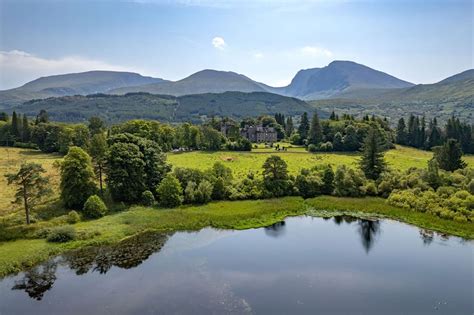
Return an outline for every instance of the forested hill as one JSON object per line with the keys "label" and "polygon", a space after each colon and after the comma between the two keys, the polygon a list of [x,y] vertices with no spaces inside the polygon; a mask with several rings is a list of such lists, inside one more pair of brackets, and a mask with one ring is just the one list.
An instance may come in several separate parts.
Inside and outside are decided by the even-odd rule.
{"label": "forested hill", "polygon": [[[204,118],[214,116],[222,116],[239,119],[247,117],[253,117],[266,114],[271,115],[278,113],[286,115],[299,115],[305,112],[311,112],[315,110],[305,102],[298,99],[265,92],[254,92],[250,93],[237,92],[209,93],[177,97],[165,95],[157,95],[145,93],[130,93],[123,96],[99,94],[84,96],[68,96],[28,101],[13,109],[18,113],[23,113],[33,117],[42,109],[47,111],[51,120],[66,122],[81,122],[92,116],[98,116],[110,123],[132,119],[154,119],[166,122],[181,122],[185,121],[200,122]],[[322,117],[327,117],[326,113],[322,112]]]}

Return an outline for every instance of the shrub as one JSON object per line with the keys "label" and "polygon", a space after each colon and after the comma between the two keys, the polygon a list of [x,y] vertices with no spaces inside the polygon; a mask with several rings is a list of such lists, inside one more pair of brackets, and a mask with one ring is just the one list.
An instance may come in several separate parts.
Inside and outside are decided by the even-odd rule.
{"label": "shrub", "polygon": [[160,206],[165,207],[176,207],[182,204],[183,200],[183,194],[182,187],[180,183],[176,177],[169,173],[161,182],[157,189],[158,202]]}
{"label": "shrub", "polygon": [[47,237],[47,241],[50,242],[55,242],[59,243],[66,242],[73,240],[76,238],[76,232],[74,228],[70,226],[61,226],[55,228],[50,231]]}
{"label": "shrub", "polygon": [[144,206],[153,206],[155,202],[155,198],[152,192],[148,190],[147,190],[142,193],[141,202]]}
{"label": "shrub", "polygon": [[107,212],[107,208],[106,206],[100,197],[96,195],[91,195],[87,200],[84,205],[83,212],[86,217],[91,219],[98,218],[102,217]]}
{"label": "shrub", "polygon": [[368,181],[366,185],[365,186],[365,190],[367,195],[372,196],[376,196],[377,194],[377,188],[374,181]]}
{"label": "shrub", "polygon": [[329,142],[323,143],[319,146],[320,151],[326,152],[333,151],[333,145],[332,143],[328,141]]}
{"label": "shrub", "polygon": [[211,198],[213,190],[213,186],[209,181],[205,180],[203,180],[197,187],[196,191],[195,192],[195,201],[199,203],[206,203],[212,200],[211,199]]}
{"label": "shrub", "polygon": [[74,210],[73,210],[69,212],[66,219],[67,223],[72,224],[74,224],[80,221],[81,219],[79,214]]}
{"label": "shrub", "polygon": [[186,203],[191,203],[195,202],[195,197],[196,183],[192,181],[189,181],[185,189],[184,195],[184,199]]}
{"label": "shrub", "polygon": [[318,149],[316,145],[314,144],[310,144],[308,147],[308,151],[311,152],[316,152]]}
{"label": "shrub", "polygon": [[474,195],[474,179],[472,180],[471,180],[467,186],[467,190],[472,194]]}

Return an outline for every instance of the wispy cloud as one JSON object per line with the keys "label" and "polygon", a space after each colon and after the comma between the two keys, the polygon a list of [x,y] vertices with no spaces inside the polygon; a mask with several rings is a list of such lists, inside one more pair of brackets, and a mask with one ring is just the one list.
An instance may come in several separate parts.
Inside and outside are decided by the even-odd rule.
{"label": "wispy cloud", "polygon": [[16,87],[39,77],[51,75],[94,70],[136,71],[136,69],[111,64],[104,61],[91,59],[78,56],[68,56],[56,59],[43,58],[20,50],[14,50],[10,51],[0,51],[0,89],[6,89]]}
{"label": "wispy cloud", "polygon": [[225,41],[222,37],[217,37],[219,36],[212,38],[212,45],[216,48],[220,50],[224,50],[225,49],[227,45]]}
{"label": "wispy cloud", "polygon": [[303,55],[307,56],[320,57],[320,56],[327,57],[332,57],[333,55],[333,53],[329,50],[325,48],[314,46],[306,46],[299,49],[299,52]]}

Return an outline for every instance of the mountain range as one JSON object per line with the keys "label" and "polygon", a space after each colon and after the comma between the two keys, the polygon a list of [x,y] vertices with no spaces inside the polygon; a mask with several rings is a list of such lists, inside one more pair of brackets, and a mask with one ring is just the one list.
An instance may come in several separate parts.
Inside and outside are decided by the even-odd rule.
{"label": "mountain range", "polygon": [[[335,110],[359,115],[367,113],[393,117],[408,113],[448,116],[455,114],[474,123],[473,99],[474,95],[474,69],[469,70],[445,79],[435,84],[413,84],[385,73],[351,61],[334,61],[325,67],[300,70],[287,87],[272,87],[234,72],[211,70],[203,70],[177,81],[172,81],[142,76],[136,73],[107,71],[93,71],[81,73],[58,75],[40,78],[14,89],[0,91],[0,108],[14,108],[32,111],[32,104],[44,106],[48,104],[62,104],[64,100],[82,102],[80,98],[67,98],[67,96],[97,94],[124,95],[131,93],[142,93],[157,94],[161,100],[167,96],[180,97],[191,94],[197,108],[201,108],[200,113],[189,106],[189,117],[199,115],[218,115],[212,103],[202,101],[195,95],[204,94],[212,95],[212,99],[217,99],[216,93],[237,92],[242,94],[228,94],[219,100],[225,100],[225,106],[239,106],[247,101],[248,97],[243,97],[244,93],[260,92],[259,101],[264,97],[269,98],[267,105],[272,103],[271,99],[276,98],[271,93],[303,100],[325,112]],[[233,113],[238,116],[244,112],[251,114],[246,107],[245,111]],[[221,105],[220,115],[228,110]],[[124,99],[117,98],[122,109]],[[139,105],[130,103],[131,109]],[[25,102],[38,99],[44,101]],[[284,112],[292,112],[291,108]],[[289,104],[293,102],[279,102]]]}

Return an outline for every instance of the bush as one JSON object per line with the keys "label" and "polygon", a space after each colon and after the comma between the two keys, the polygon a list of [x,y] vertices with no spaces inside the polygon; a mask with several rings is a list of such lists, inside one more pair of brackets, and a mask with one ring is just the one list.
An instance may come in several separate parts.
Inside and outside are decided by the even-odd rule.
{"label": "bush", "polygon": [[58,243],[67,242],[75,239],[76,237],[76,232],[74,228],[70,226],[61,226],[55,228],[50,231],[47,237],[47,241],[50,242],[54,242]]}
{"label": "bush", "polygon": [[314,144],[310,144],[308,147],[308,151],[311,152],[316,152],[318,149],[316,145]]}
{"label": "bush", "polygon": [[80,221],[81,219],[79,214],[74,210],[73,210],[69,212],[66,219],[67,223],[72,224],[74,224]]}
{"label": "bush", "polygon": [[142,205],[147,206],[153,206],[155,202],[155,198],[152,192],[148,190],[147,190],[142,193],[141,200]]}
{"label": "bush", "polygon": [[211,199],[211,198],[213,190],[213,186],[209,181],[205,180],[203,180],[197,187],[196,191],[195,192],[195,201],[199,203],[206,203],[212,200]]}
{"label": "bush", "polygon": [[169,173],[161,182],[157,189],[158,202],[160,206],[164,207],[168,207],[172,208],[181,205],[183,201],[183,192],[182,187],[180,183],[176,177]]}
{"label": "bush", "polygon": [[472,179],[468,185],[467,184],[467,189],[470,193],[474,195],[474,178],[473,181]]}
{"label": "bush", "polygon": [[91,219],[98,218],[102,217],[107,212],[107,208],[106,206],[100,197],[96,195],[91,195],[87,200],[84,205],[83,212],[86,217]]}
{"label": "bush", "polygon": [[320,148],[319,146],[320,151],[327,152],[333,151],[333,145],[332,143],[328,141],[328,142],[320,144]]}

